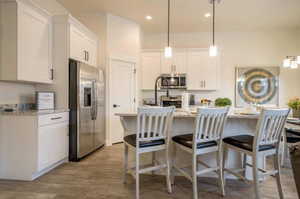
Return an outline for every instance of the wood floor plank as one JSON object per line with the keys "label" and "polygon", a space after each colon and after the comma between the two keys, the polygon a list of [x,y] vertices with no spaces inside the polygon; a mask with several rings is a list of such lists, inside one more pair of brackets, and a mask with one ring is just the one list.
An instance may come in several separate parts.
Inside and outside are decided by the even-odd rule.
{"label": "wood floor plank", "polygon": [[[25,182],[0,180],[0,199],[94,199],[130,199],[134,198],[135,188],[135,181],[129,176],[128,183],[124,185],[122,180],[123,144],[118,144],[110,147],[106,147],[96,152],[78,163],[67,163],[62,165],[36,180],[32,182]],[[192,186],[190,182],[183,177],[176,177],[175,181],[174,192],[168,195],[165,184],[165,177],[161,176],[141,175],[141,198],[146,199],[188,199],[192,198]],[[254,194],[253,189],[251,185],[235,180],[228,180],[226,184],[226,191],[227,195],[223,199],[254,199]],[[199,194],[199,198],[204,198],[217,199],[222,198],[219,194],[219,190],[217,184],[217,179],[211,178],[199,178],[198,186]],[[296,187],[293,179],[292,170],[283,168],[282,171],[283,178],[282,178],[284,193],[286,199],[297,199]],[[261,191],[263,198],[270,199],[279,198],[277,191],[275,179],[269,177],[265,182],[260,185]]]}

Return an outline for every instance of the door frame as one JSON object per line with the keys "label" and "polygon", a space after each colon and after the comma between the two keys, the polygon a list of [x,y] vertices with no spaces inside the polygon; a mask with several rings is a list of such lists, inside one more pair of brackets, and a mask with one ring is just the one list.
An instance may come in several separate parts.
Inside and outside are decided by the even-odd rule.
{"label": "door frame", "polygon": [[134,74],[134,95],[131,97],[135,98],[134,107],[134,109],[137,109],[138,99],[137,100],[138,95],[138,91],[137,84],[138,86],[137,69],[137,63],[138,63],[137,59],[126,58],[122,57],[113,57],[111,56],[107,58],[106,77],[106,92],[105,90],[106,95],[105,99],[106,113],[106,123],[105,121],[106,127],[106,138],[105,142],[106,146],[110,146],[112,145],[112,141],[111,136],[113,132],[112,131],[110,124],[112,113],[111,89],[110,87],[112,79],[112,69],[111,71],[112,63],[113,61],[117,61],[127,63],[133,64],[134,66],[135,73]]}

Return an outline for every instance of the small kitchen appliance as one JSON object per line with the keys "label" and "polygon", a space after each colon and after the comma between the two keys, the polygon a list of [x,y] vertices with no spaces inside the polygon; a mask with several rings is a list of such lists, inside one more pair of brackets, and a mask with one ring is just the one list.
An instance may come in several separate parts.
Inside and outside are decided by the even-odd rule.
{"label": "small kitchen appliance", "polygon": [[174,106],[177,108],[181,108],[182,106],[182,102],[180,94],[179,96],[161,96],[161,104],[163,107]]}
{"label": "small kitchen appliance", "polygon": [[186,83],[186,74],[178,74],[174,75],[170,74],[164,74],[160,76],[162,77],[161,78],[160,89],[185,89],[187,88]]}

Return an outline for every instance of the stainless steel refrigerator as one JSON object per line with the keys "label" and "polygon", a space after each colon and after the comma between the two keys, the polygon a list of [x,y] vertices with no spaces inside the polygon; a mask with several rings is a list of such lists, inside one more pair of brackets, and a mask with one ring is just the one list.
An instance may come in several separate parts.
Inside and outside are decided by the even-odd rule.
{"label": "stainless steel refrigerator", "polygon": [[105,92],[104,87],[104,80],[103,71],[75,60],[71,59],[69,61],[69,104],[70,112],[69,159],[71,161],[78,161],[104,145],[105,139],[105,121],[104,96]]}

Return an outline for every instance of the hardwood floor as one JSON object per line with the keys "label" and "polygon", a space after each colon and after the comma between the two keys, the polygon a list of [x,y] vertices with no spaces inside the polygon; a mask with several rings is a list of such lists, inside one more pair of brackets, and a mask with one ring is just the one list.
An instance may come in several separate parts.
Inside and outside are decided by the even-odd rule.
{"label": "hardwood floor", "polygon": [[[119,144],[111,147],[107,147],[98,151],[82,161],[78,163],[67,163],[61,166],[36,180],[32,182],[0,181],[0,199],[107,199],[117,199],[134,198],[135,188],[134,178],[129,177],[126,186],[122,182],[122,173],[123,145]],[[165,178],[162,176],[143,175],[141,178],[141,198],[146,199],[188,199],[192,198],[192,185],[188,180],[182,177],[176,177],[172,195],[167,193],[165,183]],[[250,199],[254,198],[254,193],[252,186],[236,180],[228,180],[226,186],[226,197],[221,197],[218,191],[217,180],[212,178],[199,178],[198,188],[199,192],[199,198],[204,198],[215,199],[219,198],[230,199]],[[290,169],[282,169],[283,183],[283,187],[286,199],[294,199],[298,198],[296,194],[296,189]],[[277,190],[274,178],[268,178],[265,182],[261,184],[261,192],[264,198],[271,199],[278,198]]]}

